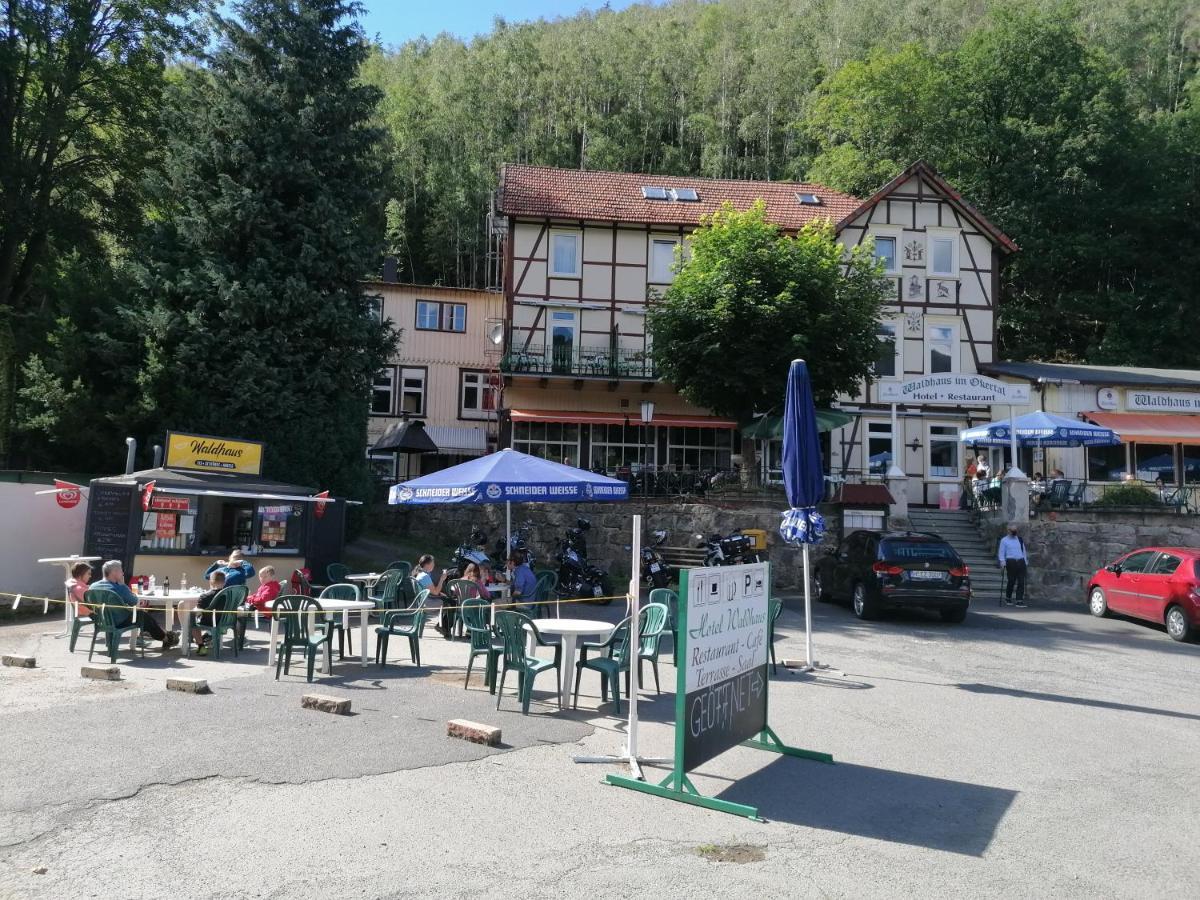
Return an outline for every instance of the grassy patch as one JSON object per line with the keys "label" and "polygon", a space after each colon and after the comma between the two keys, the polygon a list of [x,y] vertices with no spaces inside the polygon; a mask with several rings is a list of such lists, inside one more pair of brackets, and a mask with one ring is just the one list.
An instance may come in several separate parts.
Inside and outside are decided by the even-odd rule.
{"label": "grassy patch", "polygon": [[741,864],[764,861],[766,856],[765,847],[746,844],[706,844],[696,848],[697,854],[706,859],[713,862]]}

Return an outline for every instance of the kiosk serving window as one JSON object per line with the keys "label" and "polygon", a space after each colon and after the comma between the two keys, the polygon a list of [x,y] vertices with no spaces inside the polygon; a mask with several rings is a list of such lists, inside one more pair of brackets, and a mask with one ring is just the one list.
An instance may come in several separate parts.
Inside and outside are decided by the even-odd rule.
{"label": "kiosk serving window", "polygon": [[194,544],[197,513],[197,498],[192,496],[174,495],[154,495],[149,510],[143,513],[139,550],[159,550],[177,553],[190,551]]}
{"label": "kiosk serving window", "polygon": [[304,542],[304,504],[277,500],[263,500],[154,493],[150,510],[143,514],[140,548],[142,552],[189,553],[224,555],[233,547],[256,553],[299,554]]}

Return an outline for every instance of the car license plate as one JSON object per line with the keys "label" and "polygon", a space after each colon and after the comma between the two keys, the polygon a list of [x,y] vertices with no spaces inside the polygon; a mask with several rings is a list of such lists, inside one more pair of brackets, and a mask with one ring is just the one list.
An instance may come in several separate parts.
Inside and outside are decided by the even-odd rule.
{"label": "car license plate", "polygon": [[909,573],[911,579],[916,580],[944,580],[945,573],[938,571],[916,570]]}
{"label": "car license plate", "polygon": [[659,572],[661,568],[658,563],[652,563],[649,568],[650,573],[655,573]]}

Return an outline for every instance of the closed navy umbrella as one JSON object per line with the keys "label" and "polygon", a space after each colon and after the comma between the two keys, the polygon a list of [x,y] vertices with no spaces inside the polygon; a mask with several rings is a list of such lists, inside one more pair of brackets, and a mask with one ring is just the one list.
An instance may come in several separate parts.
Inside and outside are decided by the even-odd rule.
{"label": "closed navy umbrella", "polygon": [[804,360],[792,360],[788,376],[784,415],[782,458],[782,472],[788,501],[791,508],[783,516],[780,533],[786,543],[802,546],[804,582],[807,669],[815,667],[812,651],[811,585],[809,545],[820,542],[825,530],[824,520],[816,509],[824,495],[824,479],[818,428],[810,377]]}

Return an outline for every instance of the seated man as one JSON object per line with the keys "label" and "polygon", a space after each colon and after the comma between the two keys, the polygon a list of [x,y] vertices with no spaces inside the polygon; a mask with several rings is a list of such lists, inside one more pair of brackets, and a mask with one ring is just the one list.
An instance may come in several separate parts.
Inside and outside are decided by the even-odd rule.
{"label": "seated man", "polygon": [[509,571],[512,588],[511,600],[515,604],[521,604],[515,608],[522,612],[532,613],[536,591],[537,579],[525,560],[524,553],[514,553],[509,556],[507,566]]}
{"label": "seated man", "polygon": [[228,560],[219,560],[210,566],[204,573],[204,578],[209,578],[214,572],[220,570],[225,574],[225,586],[246,585],[249,578],[255,575],[253,566],[242,559],[242,553],[240,549],[232,549]]}
{"label": "seated man", "polygon": [[[131,606],[146,606],[126,585],[122,562],[118,560],[109,560],[103,564],[102,571],[103,579],[92,584],[90,589],[111,591],[116,596],[115,604]],[[162,650],[169,649],[178,643],[178,635],[165,632],[148,611],[143,611],[138,614],[138,623],[143,631],[155,639],[163,642]],[[131,610],[123,613],[117,621],[119,625],[129,624],[135,614]]]}

